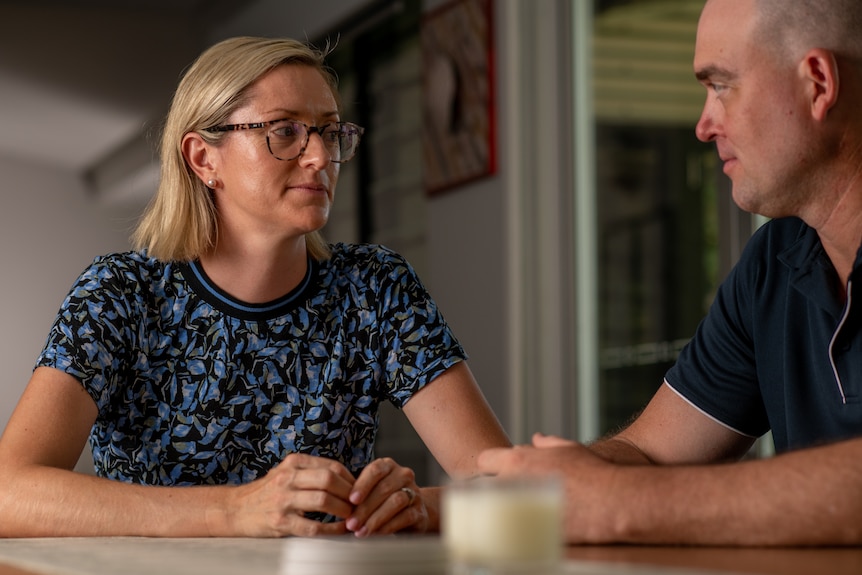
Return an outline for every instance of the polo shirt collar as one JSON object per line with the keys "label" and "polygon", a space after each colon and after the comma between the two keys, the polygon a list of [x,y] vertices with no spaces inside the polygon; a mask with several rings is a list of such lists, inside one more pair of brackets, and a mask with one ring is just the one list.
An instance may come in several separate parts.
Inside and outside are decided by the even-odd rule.
{"label": "polo shirt collar", "polygon": [[[792,287],[801,293],[815,304],[836,317],[840,317],[844,306],[837,294],[837,277],[834,267],[829,259],[815,230],[802,222],[797,239],[787,248],[778,254],[778,260],[790,269],[790,283]],[[854,275],[860,264],[860,257],[857,253],[857,258],[854,267]]]}

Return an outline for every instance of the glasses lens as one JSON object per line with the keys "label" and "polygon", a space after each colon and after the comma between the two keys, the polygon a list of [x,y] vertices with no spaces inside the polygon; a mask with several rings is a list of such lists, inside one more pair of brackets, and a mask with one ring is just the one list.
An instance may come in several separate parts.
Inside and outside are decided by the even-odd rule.
{"label": "glasses lens", "polygon": [[292,159],[296,157],[301,153],[303,145],[305,141],[306,131],[305,126],[301,123],[287,120],[272,125],[267,136],[269,148],[272,155],[279,159],[284,160]]}
{"label": "glasses lens", "polygon": [[[268,145],[272,155],[281,160],[293,160],[302,154],[308,142],[308,128],[302,123],[289,120],[277,123],[272,126],[267,136]],[[312,126],[311,131],[318,133],[333,162],[345,162],[349,160],[355,155],[363,129],[355,124],[345,123],[337,123],[318,128]]]}
{"label": "glasses lens", "polygon": [[353,124],[347,123],[341,123],[336,129],[338,141],[337,152],[337,156],[333,154],[332,159],[337,162],[345,162],[351,159],[355,154],[358,147],[362,132],[362,128]]}

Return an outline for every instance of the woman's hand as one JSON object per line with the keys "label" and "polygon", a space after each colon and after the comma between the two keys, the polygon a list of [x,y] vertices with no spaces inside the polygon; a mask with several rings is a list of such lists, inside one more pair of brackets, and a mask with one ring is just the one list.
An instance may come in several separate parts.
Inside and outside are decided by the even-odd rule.
{"label": "woman's hand", "polygon": [[429,514],[423,494],[415,482],[415,473],[410,469],[399,465],[390,458],[382,458],[374,461],[365,468],[356,480],[348,499],[355,507],[352,514],[346,519],[346,529],[361,537],[377,534],[389,534],[405,530],[425,533],[429,526]]}
{"label": "woman's hand", "polygon": [[326,458],[294,453],[289,455],[276,467],[263,477],[235,488],[228,502],[228,520],[239,535],[258,537],[276,537],[288,535],[309,536],[342,534],[346,532],[345,522],[325,523],[305,517],[305,513],[314,512],[324,513],[347,519],[355,509],[349,499],[354,486],[354,479],[351,473],[339,462]]}

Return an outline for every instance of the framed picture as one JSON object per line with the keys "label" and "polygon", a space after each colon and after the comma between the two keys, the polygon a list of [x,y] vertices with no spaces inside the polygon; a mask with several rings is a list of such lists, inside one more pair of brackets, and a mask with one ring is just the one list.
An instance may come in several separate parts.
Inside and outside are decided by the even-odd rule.
{"label": "framed picture", "polygon": [[439,193],[495,172],[496,168],[492,14],[490,0],[453,0],[426,14],[421,22],[421,44],[423,63],[423,178],[427,194]]}

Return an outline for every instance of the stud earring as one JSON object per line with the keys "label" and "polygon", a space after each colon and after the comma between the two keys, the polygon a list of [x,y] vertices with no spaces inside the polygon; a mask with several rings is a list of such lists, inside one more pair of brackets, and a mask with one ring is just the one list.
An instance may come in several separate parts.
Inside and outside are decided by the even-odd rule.
{"label": "stud earring", "polygon": [[216,183],[214,179],[209,179],[207,182],[207,186],[210,188],[214,188]]}

